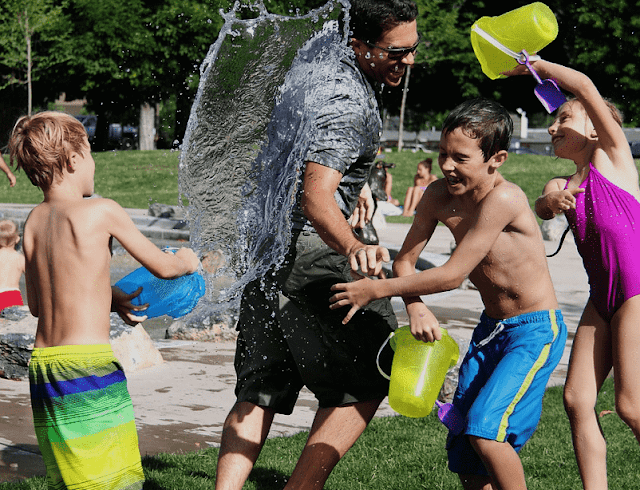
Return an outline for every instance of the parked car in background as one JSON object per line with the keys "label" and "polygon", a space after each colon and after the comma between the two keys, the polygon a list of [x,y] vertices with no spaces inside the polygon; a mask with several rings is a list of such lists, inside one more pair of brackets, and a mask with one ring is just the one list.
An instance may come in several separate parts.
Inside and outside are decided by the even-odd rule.
{"label": "parked car in background", "polygon": [[[113,123],[109,125],[108,140],[108,148],[112,149],[129,150],[138,148],[138,127]],[[90,143],[94,143],[98,117],[95,115],[77,115],[76,117],[83,125],[87,132],[88,138]]]}
{"label": "parked car in background", "polygon": [[636,141],[634,142],[630,142],[630,147],[633,158],[640,158],[640,142]]}

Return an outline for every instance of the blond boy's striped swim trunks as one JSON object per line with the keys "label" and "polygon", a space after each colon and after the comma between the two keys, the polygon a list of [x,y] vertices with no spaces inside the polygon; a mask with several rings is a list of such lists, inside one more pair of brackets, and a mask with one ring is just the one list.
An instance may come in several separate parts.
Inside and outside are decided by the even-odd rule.
{"label": "blond boy's striped swim trunks", "polygon": [[31,398],[36,436],[47,470],[48,489],[93,489],[97,490],[118,489],[141,489],[144,481],[132,402],[128,392],[125,375],[119,362],[114,356],[110,345],[69,345],[34,349],[29,367]]}

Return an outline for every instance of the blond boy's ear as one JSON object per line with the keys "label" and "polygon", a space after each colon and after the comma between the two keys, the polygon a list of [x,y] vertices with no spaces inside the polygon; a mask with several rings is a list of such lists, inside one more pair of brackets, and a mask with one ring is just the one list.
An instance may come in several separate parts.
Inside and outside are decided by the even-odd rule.
{"label": "blond boy's ear", "polygon": [[67,169],[70,173],[76,170],[80,156],[77,152],[73,151],[69,154]]}
{"label": "blond boy's ear", "polygon": [[508,156],[508,152],[505,150],[500,150],[491,157],[489,163],[492,168],[496,169],[500,167],[506,160]]}

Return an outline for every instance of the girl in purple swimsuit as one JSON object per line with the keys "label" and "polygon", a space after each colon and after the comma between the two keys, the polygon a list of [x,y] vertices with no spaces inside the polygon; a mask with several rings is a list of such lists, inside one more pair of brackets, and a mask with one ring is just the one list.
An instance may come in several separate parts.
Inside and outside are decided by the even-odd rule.
{"label": "girl in purple swimsuit", "polygon": [[[554,178],[545,187],[535,206],[536,212],[542,219],[552,219],[557,213],[565,212],[589,278],[590,296],[575,335],[564,392],[564,402],[571,423],[573,443],[584,489],[607,489],[606,444],[594,409],[598,393],[610,370],[614,368],[616,410],[640,442],[640,371],[637,367],[637,360],[640,356],[640,223],[640,190],[638,184],[638,173],[622,128],[619,111],[601,97],[597,89],[586,75],[568,68],[541,60],[532,65],[543,79],[555,79],[562,88],[574,94],[576,98],[562,105],[549,131],[556,156],[574,161],[577,170],[573,175]],[[519,74],[524,71],[521,67],[510,74]]]}

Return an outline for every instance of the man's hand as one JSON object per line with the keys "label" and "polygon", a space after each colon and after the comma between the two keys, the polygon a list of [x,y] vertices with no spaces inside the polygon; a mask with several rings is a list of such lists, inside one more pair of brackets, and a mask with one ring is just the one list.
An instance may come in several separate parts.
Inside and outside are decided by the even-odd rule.
{"label": "man's hand", "polygon": [[362,189],[355,209],[351,217],[350,222],[353,229],[359,228],[362,229],[366,224],[372,220],[375,209],[375,204],[370,187],[366,182]]}
{"label": "man's hand", "polygon": [[389,252],[387,248],[376,245],[365,245],[360,242],[356,242],[348,253],[348,257],[352,271],[355,272],[359,271],[366,275],[386,278],[382,269],[383,263],[391,260]]}
{"label": "man's hand", "polygon": [[116,312],[127,325],[133,326],[145,320],[148,316],[138,316],[133,313],[135,311],[139,311],[148,308],[149,304],[139,305],[135,305],[131,303],[131,300],[138,296],[142,291],[142,287],[140,287],[134,292],[130,294],[127,294],[119,288],[115,286],[112,286],[112,302],[111,311]]}
{"label": "man's hand", "polygon": [[375,286],[375,282],[363,275],[352,271],[351,273],[356,281],[348,283],[340,283],[336,284],[331,287],[331,291],[342,291],[333,295],[330,299],[330,309],[337,309],[346,306],[352,306],[342,323],[347,324],[349,321],[358,310],[377,298],[373,294],[373,290]]}

